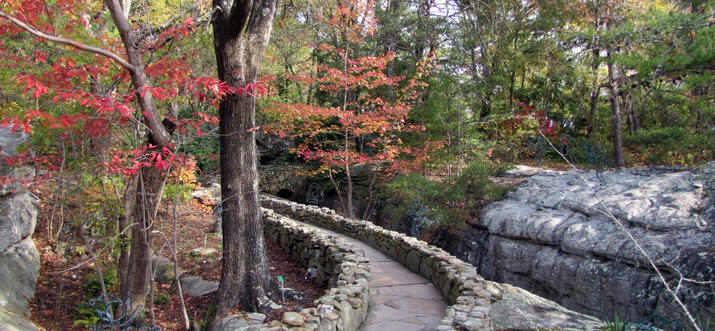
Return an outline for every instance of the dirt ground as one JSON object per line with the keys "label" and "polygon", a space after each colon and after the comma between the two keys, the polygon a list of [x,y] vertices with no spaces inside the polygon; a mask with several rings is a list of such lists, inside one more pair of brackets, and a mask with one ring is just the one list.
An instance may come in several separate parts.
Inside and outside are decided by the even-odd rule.
{"label": "dirt ground", "polygon": [[[41,202],[34,240],[41,257],[41,268],[35,296],[31,301],[32,321],[45,330],[79,330],[91,325],[93,313],[87,302],[100,295],[95,266],[86,252],[86,247],[80,244],[76,234],[69,230],[60,241],[50,242],[48,235],[48,221],[53,208]],[[202,247],[215,249],[220,252],[220,237],[212,232],[215,217],[208,208],[192,200],[186,203],[177,204],[178,217],[177,224],[177,260],[187,274],[199,276],[207,280],[219,281],[221,262],[219,253],[203,256],[190,253],[193,249]],[[278,301],[285,309],[266,313],[270,319],[280,318],[283,311],[298,311],[311,305],[314,299],[323,294],[325,289],[319,288],[312,282],[304,280],[305,267],[291,260],[282,248],[271,242],[267,242],[270,271],[274,278],[281,274],[285,279],[285,286],[307,293],[307,303]],[[180,300],[175,286],[156,283],[153,308],[154,314],[153,325],[166,330],[178,330],[184,327]],[[93,249],[109,282],[107,292],[117,294],[119,285],[112,273],[116,261],[111,258],[112,254],[108,245],[98,241]],[[212,298],[212,294],[199,297],[184,297],[188,315],[191,320],[201,320]],[[161,208],[155,230],[160,231],[171,241],[173,229],[173,206],[169,200]],[[164,239],[156,234],[153,238],[154,253],[171,259],[171,254]],[[42,198],[43,192],[35,189],[35,194]],[[148,312],[146,317],[151,321]]]}

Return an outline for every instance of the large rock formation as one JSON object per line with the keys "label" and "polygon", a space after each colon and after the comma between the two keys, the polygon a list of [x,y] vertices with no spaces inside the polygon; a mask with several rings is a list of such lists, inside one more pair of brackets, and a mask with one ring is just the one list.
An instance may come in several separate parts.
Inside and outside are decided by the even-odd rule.
{"label": "large rock formation", "polygon": [[36,283],[39,275],[40,262],[38,253],[33,242],[30,237],[34,231],[37,213],[35,202],[30,193],[23,189],[20,181],[33,177],[33,171],[28,168],[18,168],[9,166],[5,163],[4,159],[15,155],[17,146],[26,140],[26,136],[20,132],[12,132],[9,128],[0,127],[0,158],[4,158],[0,167],[0,177],[9,178],[9,182],[5,183],[0,189],[0,325],[3,330],[30,330],[37,329],[27,318],[30,313],[28,300],[34,296]]}
{"label": "large rock formation", "polygon": [[[684,281],[680,283],[680,296],[694,315],[702,321],[715,321],[715,287],[712,283],[715,272],[714,227],[715,161],[700,168],[687,170],[661,167],[636,168],[617,171],[591,171],[582,173],[583,178],[576,172],[539,171],[521,184],[505,200],[490,204],[460,237],[448,244],[447,250],[474,264],[485,278],[518,286],[555,301],[569,308],[592,315],[612,319],[615,314],[635,322],[648,320],[687,327],[690,323],[667,291],[640,248],[651,258],[672,287],[677,287],[680,276],[706,284]],[[522,169],[518,169],[511,174],[518,175]]]}

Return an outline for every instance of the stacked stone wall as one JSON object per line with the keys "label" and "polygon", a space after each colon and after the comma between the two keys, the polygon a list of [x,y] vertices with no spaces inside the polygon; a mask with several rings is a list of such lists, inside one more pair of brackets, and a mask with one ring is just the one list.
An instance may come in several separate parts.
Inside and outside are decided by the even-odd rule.
{"label": "stacked stone wall", "polygon": [[330,209],[304,205],[264,195],[261,200],[263,206],[300,221],[312,224],[335,231],[365,242],[387,254],[410,269],[431,281],[441,292],[450,304],[446,311],[446,316],[441,323],[440,330],[473,329],[487,329],[489,325],[489,317],[490,301],[499,299],[502,295],[492,288],[488,289],[483,286],[484,279],[478,275],[475,268],[438,248],[412,237],[406,236],[394,231],[390,231],[366,221],[353,220],[342,217]]}
{"label": "stacked stone wall", "polygon": [[281,321],[274,321],[270,323],[263,323],[264,316],[260,314],[231,315],[216,323],[211,330],[236,330],[240,329],[261,330],[317,330],[324,331],[341,330],[350,331],[357,330],[367,316],[369,297],[369,273],[370,265],[363,252],[341,238],[330,235],[277,214],[270,210],[264,209],[264,231],[266,236],[292,254],[292,258],[308,268],[317,268],[316,279],[319,285],[328,285],[330,288],[327,293],[315,301],[315,308],[307,308],[298,313],[294,312],[286,312]]}

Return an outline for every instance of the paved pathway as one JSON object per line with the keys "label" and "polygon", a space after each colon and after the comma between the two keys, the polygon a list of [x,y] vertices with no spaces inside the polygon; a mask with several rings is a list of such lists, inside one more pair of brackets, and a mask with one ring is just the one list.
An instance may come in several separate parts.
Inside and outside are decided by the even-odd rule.
{"label": "paved pathway", "polygon": [[358,331],[422,331],[436,330],[443,317],[447,304],[441,294],[430,281],[408,269],[385,254],[370,246],[358,240],[312,225],[306,224],[343,238],[364,251],[372,266],[370,280],[370,304],[367,317]]}

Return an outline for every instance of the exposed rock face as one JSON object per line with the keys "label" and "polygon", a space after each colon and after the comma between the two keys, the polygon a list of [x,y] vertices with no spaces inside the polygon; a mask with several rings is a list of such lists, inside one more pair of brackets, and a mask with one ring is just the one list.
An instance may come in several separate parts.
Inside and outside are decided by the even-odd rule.
{"label": "exposed rock face", "polygon": [[[34,244],[30,237],[34,232],[36,222],[37,210],[34,200],[30,194],[23,189],[19,181],[30,178],[34,175],[31,168],[14,168],[3,163],[0,167],[0,176],[6,176],[17,181],[7,183],[0,188],[0,326],[6,330],[30,330],[37,329],[27,318],[30,312],[28,300],[34,296],[36,283],[39,275],[40,263],[39,256]],[[27,138],[24,134],[2,127],[0,131],[0,157],[4,158],[15,155],[17,146],[23,143]]]}
{"label": "exposed rock face", "polygon": [[[622,229],[608,215],[608,210],[628,230],[661,270],[672,286],[677,285],[677,274],[670,266],[677,268],[687,278],[706,282],[715,280],[715,242],[714,236],[715,208],[712,203],[715,190],[715,161],[698,169],[685,171],[661,167],[638,168],[616,171],[592,171],[583,173],[584,179],[603,201],[605,209],[576,172],[541,171],[521,184],[507,199],[489,205],[457,242],[453,241],[447,249],[475,265],[485,278],[522,287],[577,311],[612,319],[615,313],[622,317],[629,316],[631,321],[643,321],[654,314],[684,326],[689,324],[650,266],[646,258]],[[682,297],[692,313],[702,320],[715,320],[715,286],[684,282],[681,289]]]}
{"label": "exposed rock face", "polygon": [[307,190],[308,189],[305,175],[298,175],[303,169],[299,166],[267,165],[260,167],[259,178],[259,183],[261,192],[265,192],[270,194],[297,201],[305,202]]}

